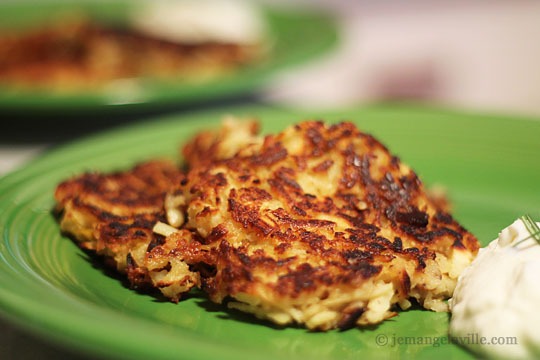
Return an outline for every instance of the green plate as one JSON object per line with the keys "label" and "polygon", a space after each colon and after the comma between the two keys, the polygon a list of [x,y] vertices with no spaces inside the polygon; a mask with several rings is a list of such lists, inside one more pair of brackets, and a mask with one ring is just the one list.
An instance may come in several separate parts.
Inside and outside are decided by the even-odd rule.
{"label": "green plate", "polygon": [[[144,293],[138,293],[127,288],[119,277],[111,275],[69,239],[61,235],[51,211],[54,205],[53,192],[58,182],[82,171],[92,169],[107,170],[127,168],[136,162],[156,157],[175,157],[179,145],[201,128],[217,125],[222,113],[253,114],[261,117],[263,132],[278,131],[294,121],[310,118],[333,120],[351,119],[361,128],[374,134],[421,174],[426,183],[445,185],[455,205],[455,215],[462,224],[477,235],[485,245],[518,216],[527,212],[539,219],[540,193],[537,189],[540,182],[540,121],[465,114],[413,106],[375,106],[316,114],[259,106],[250,106],[162,118],[88,138],[51,151],[24,168],[0,180],[0,307],[4,316],[41,335],[86,351],[130,358],[229,359],[343,359],[410,357],[430,359],[440,356],[447,358],[471,358],[470,354],[458,346],[445,343],[439,346],[414,344],[390,345],[403,336],[438,338],[447,336],[449,314],[412,309],[373,328],[311,333],[301,328],[280,328],[210,303],[204,295],[194,292],[184,301],[174,304]],[[387,346],[379,345],[386,338]]]}
{"label": "green plate", "polygon": [[[210,81],[196,84],[145,79],[140,80],[141,86],[135,91],[127,94],[103,91],[85,91],[57,94],[44,91],[13,91],[6,87],[0,87],[0,109],[22,110],[26,111],[35,110],[59,111],[88,109],[114,111],[127,108],[148,107],[158,108],[165,104],[180,104],[212,99],[230,97],[254,90],[277,71],[303,62],[325,53],[337,43],[337,28],[335,22],[329,15],[311,10],[303,10],[265,5],[261,5],[261,10],[267,24],[272,45],[271,53],[265,61],[248,67],[233,74]],[[58,0],[32,0],[12,1],[0,2],[0,27],[15,28],[31,27],[58,17],[58,13],[64,13],[68,11],[82,11],[99,20],[115,24],[122,24],[128,22],[128,15],[142,1],[128,0],[84,0],[73,2]]]}

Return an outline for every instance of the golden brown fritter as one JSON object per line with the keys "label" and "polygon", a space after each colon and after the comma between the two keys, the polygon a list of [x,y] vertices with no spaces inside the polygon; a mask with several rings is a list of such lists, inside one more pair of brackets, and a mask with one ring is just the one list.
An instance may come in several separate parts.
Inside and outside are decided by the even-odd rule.
{"label": "golden brown fritter", "polygon": [[[61,213],[61,227],[63,231],[74,236],[80,247],[94,251],[105,257],[106,261],[122,272],[126,272],[132,286],[156,286],[167,296],[177,300],[175,296],[188,290],[199,282],[199,274],[190,271],[187,265],[183,263],[173,268],[165,263],[165,270],[158,266],[160,262],[159,258],[146,260],[146,253],[150,251],[157,245],[167,246],[164,237],[153,232],[154,225],[159,221],[166,221],[164,208],[165,194],[182,179],[183,175],[173,163],[166,161],[153,161],[138,165],[129,171],[108,174],[90,173],[62,182],[57,188],[55,195],[58,209]],[[186,232],[186,238],[190,237],[191,233]],[[171,275],[164,276],[164,271]]]}
{"label": "golden brown fritter", "polygon": [[263,138],[256,135],[257,126],[252,122],[237,123],[231,117],[217,133],[203,132],[185,146],[184,151],[190,170],[186,177],[171,163],[153,162],[137,166],[131,171],[106,175],[87,174],[60,184],[56,193],[59,209],[63,210],[62,229],[74,235],[81,246],[106,256],[121,271],[125,271],[134,286],[155,286],[175,302],[194,286],[199,286],[217,303],[232,299],[227,305],[279,324],[295,322],[311,329],[325,330],[377,323],[395,315],[395,307],[408,308],[412,297],[427,309],[446,311],[445,299],[451,296],[461,270],[471,262],[479,247],[476,238],[459,225],[445,210],[446,202],[430,199],[417,175],[371,136],[361,132],[349,123],[327,126],[319,122],[305,122],[288,128],[281,133]]}
{"label": "golden brown fritter", "polygon": [[[414,298],[426,308],[444,312],[447,308],[443,300],[451,296],[461,270],[471,261],[479,246],[476,239],[426,196],[422,183],[412,171],[373,137],[358,130],[350,123],[328,126],[318,122],[304,122],[275,135],[271,135],[245,153],[241,151],[231,158],[209,162],[190,161],[195,165],[173,195],[180,198],[178,210],[187,212],[187,222],[183,229],[194,230],[201,239],[192,238],[186,241],[184,230],[180,234],[170,230],[167,239],[168,245],[175,241],[182,245],[178,249],[162,250],[170,256],[175,252],[184,261],[191,264],[203,262],[215,270],[211,275],[203,274],[202,285],[214,302],[222,302],[227,296],[234,299],[229,306],[281,324],[296,322],[313,329],[326,329],[376,323],[395,315],[393,305],[398,304],[403,308],[410,306],[409,298]],[[187,149],[199,146],[196,141],[187,145]]]}

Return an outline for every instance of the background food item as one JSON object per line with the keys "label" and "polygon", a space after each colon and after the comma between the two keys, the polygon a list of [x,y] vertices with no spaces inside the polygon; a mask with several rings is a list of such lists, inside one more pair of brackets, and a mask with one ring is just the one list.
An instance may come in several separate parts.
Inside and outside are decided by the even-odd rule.
{"label": "background food item", "polygon": [[140,7],[134,14],[132,20],[134,28],[143,33],[159,38],[181,43],[203,43],[207,42],[230,43],[245,45],[260,45],[268,34],[259,8],[252,2],[237,0],[161,0],[152,2]]}
{"label": "background food item", "polygon": [[537,309],[540,298],[540,282],[538,276],[540,268],[540,246],[537,240],[539,233],[534,236],[521,219],[517,219],[514,223],[501,231],[497,239],[493,240],[487,247],[480,249],[477,257],[462,273],[453,296],[449,302],[452,312],[450,331],[452,335],[465,337],[469,334],[475,334],[478,340],[483,337],[485,341],[461,342],[462,345],[491,358],[512,359],[528,359],[536,357],[539,353],[540,343],[539,329],[540,319]]}
{"label": "background food item", "polygon": [[[58,90],[69,90],[101,88],[107,84],[112,91],[114,82],[120,80],[147,77],[171,81],[203,82],[221,76],[262,60],[263,54],[267,49],[263,34],[262,16],[242,2],[227,2],[228,6],[214,2],[205,2],[197,7],[190,1],[182,2],[161,2],[143,10],[146,17],[135,17],[135,24],[111,24],[96,20],[85,14],[59,14],[54,21],[31,29],[4,29],[0,37],[0,84],[15,87],[46,88]],[[231,31],[225,31],[232,28],[248,31],[249,37],[242,37]],[[220,26],[213,25],[217,12],[221,17]],[[185,21],[185,17],[191,18],[189,22]],[[171,18],[172,14],[179,18]]]}
{"label": "background food item", "polygon": [[79,20],[45,28],[26,34],[4,36],[0,38],[0,82],[14,87],[48,87],[60,90],[100,87],[115,80],[138,77],[157,77],[188,81],[203,81],[238,68],[255,60],[258,56],[256,46],[245,46],[232,43],[222,43],[212,42],[181,44],[154,38],[126,29],[111,28],[84,20]]}

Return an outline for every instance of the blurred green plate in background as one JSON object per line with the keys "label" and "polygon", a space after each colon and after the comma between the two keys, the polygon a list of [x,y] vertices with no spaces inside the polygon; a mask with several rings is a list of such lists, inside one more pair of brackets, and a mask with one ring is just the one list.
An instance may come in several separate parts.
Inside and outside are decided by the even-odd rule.
{"label": "blurred green plate in background", "polygon": [[[103,90],[56,93],[41,91],[22,90],[14,91],[5,86],[0,88],[0,110],[17,110],[32,111],[41,110],[54,111],[111,110],[141,108],[158,108],[163,105],[172,104],[183,104],[244,94],[255,90],[278,71],[314,58],[330,50],[337,42],[338,38],[336,24],[330,15],[312,10],[264,5],[260,4],[260,8],[268,29],[271,42],[271,50],[267,59],[228,75],[204,82],[194,83],[168,81],[146,78],[141,78],[137,91],[123,91]],[[109,23],[124,24],[128,22],[128,17],[136,7],[145,2],[124,0],[84,0],[73,2],[58,0],[15,0],[0,2],[0,28],[17,28],[34,27],[38,24],[56,19],[61,14],[77,11],[88,15],[92,18]]]}
{"label": "blurred green plate in background", "polygon": [[[334,120],[351,119],[362,129],[374,134],[420,174],[426,183],[445,185],[455,205],[455,216],[464,226],[477,235],[484,246],[518,216],[527,212],[539,219],[540,192],[536,189],[540,183],[540,121],[463,114],[420,107],[396,106],[375,106],[316,114],[258,106],[251,106],[167,117],[101,134],[51,151],[24,168],[0,180],[0,306],[3,316],[43,336],[84,351],[122,357],[146,359],[176,358],[181,359],[348,359],[409,357],[425,359],[442,358],[471,358],[470,354],[454,344],[392,346],[394,336],[445,337],[447,332],[449,315],[416,309],[402,312],[398,316],[375,327],[323,333],[311,333],[301,328],[279,328],[209,302],[204,295],[194,292],[186,300],[176,304],[127,288],[119,277],[108,275],[99,264],[60,233],[58,225],[50,210],[54,207],[53,192],[58,182],[82,171],[92,169],[106,170],[127,168],[133,164],[154,157],[175,156],[179,145],[203,127],[217,126],[221,113],[254,114],[261,119],[263,132],[279,131],[288,124],[307,118]],[[385,347],[376,341],[384,342],[385,336],[389,343]]]}

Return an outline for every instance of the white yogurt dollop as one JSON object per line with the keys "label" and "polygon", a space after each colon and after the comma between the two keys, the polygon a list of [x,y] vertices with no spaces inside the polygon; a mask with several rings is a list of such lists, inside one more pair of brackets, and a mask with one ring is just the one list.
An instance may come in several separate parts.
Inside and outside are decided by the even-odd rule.
{"label": "white yogurt dollop", "polygon": [[172,41],[186,43],[218,42],[235,43],[245,45],[257,44],[264,37],[265,27],[263,18],[255,4],[249,1],[233,0],[161,0],[149,2],[148,6],[143,6],[135,15],[132,20],[134,25],[138,30],[148,34]]}
{"label": "white yogurt dollop", "polygon": [[461,344],[490,357],[522,359],[540,358],[540,245],[530,234],[521,219],[501,231],[498,238],[480,250],[474,261],[462,272],[452,298],[449,303],[452,314],[450,333]]}

